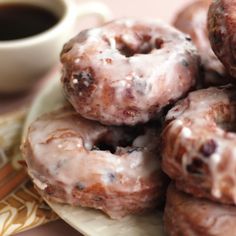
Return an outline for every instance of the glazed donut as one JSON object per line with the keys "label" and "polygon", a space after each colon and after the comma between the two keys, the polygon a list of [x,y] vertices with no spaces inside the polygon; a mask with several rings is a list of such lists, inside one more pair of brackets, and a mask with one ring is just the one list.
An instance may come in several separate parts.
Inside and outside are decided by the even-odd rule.
{"label": "glazed donut", "polygon": [[208,16],[208,28],[211,45],[215,53],[224,65],[226,69],[229,74],[236,78],[236,51],[235,47],[236,41],[236,21],[235,14],[236,6],[235,1],[231,0],[216,0],[212,2],[212,3],[209,9]]}
{"label": "glazed donut", "polygon": [[29,175],[31,176],[36,187],[43,196],[49,200],[99,209],[106,213],[112,218],[119,218],[131,213],[141,213],[149,209],[152,209],[161,204],[164,197],[167,182],[167,178],[161,171],[158,154],[159,132],[158,127],[149,126],[129,127],[106,127],[97,122],[87,120],[79,116],[79,114],[70,108],[64,108],[42,116],[31,125],[22,149],[28,168]]}
{"label": "glazed donut", "polygon": [[204,72],[204,78],[202,82],[205,87],[212,85],[221,85],[229,83],[229,77],[225,75],[225,70],[222,64],[215,55],[211,48],[208,36],[207,25],[207,15],[209,6],[211,1],[203,0],[198,0],[200,1],[195,1],[188,5],[183,9],[179,12],[174,21],[174,26],[185,33],[190,35],[194,43],[199,51],[202,61]]}
{"label": "glazed donut", "polygon": [[198,199],[179,191],[175,188],[174,184],[171,184],[167,192],[167,198],[165,210],[164,215],[164,227],[165,231],[168,236],[224,236],[231,236],[235,235],[236,229],[236,210],[235,206],[224,205],[201,199]]}
{"label": "glazed donut", "polygon": [[236,134],[234,134],[236,117],[236,89],[230,85],[225,87],[212,88],[195,91],[189,94],[187,98],[181,101],[167,113],[166,120],[166,124],[162,136],[163,147],[162,154],[162,165],[164,172],[176,181],[176,186],[180,189],[197,197],[203,197],[224,203],[236,204],[236,177],[235,173],[236,167]]}
{"label": "glazed donut", "polygon": [[63,65],[63,70],[62,81],[65,93],[67,97],[78,113],[87,119],[96,120],[107,125],[134,125],[138,123],[145,123],[151,118],[155,117],[162,108],[176,100],[187,93],[195,84],[199,71],[199,57],[197,54],[196,49],[190,41],[189,37],[166,24],[158,21],[122,19],[108,23],[101,27],[83,31],[64,46],[61,56],[61,61]]}

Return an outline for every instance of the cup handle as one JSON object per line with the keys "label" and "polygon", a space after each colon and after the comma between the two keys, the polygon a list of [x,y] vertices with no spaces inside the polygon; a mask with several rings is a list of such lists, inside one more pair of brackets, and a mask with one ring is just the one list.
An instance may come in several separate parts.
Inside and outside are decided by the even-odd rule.
{"label": "cup handle", "polygon": [[88,2],[82,3],[78,3],[77,6],[78,6],[76,10],[77,20],[84,17],[84,16],[93,15],[97,16],[100,23],[103,23],[109,20],[111,20],[112,16],[110,9],[103,3],[98,1],[90,1]]}

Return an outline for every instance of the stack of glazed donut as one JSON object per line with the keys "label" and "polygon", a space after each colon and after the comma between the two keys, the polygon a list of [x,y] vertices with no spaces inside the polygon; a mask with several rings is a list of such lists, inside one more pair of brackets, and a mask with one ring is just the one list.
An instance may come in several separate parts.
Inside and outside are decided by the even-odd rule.
{"label": "stack of glazed donut", "polygon": [[[63,66],[62,83],[66,97],[70,105],[40,117],[30,126],[26,140],[22,148],[28,168],[29,174],[32,178],[36,187],[46,199],[59,202],[99,209],[115,219],[134,213],[141,213],[161,205],[164,198],[169,180],[162,170],[173,180],[168,190],[164,218],[165,231],[170,236],[234,235],[234,220],[236,220],[236,196],[236,134],[234,134],[236,117],[236,88],[228,83],[236,77],[234,43],[236,23],[233,13],[236,4],[236,0],[218,0],[212,3],[208,16],[209,41],[207,27],[207,13],[211,1],[203,0],[195,2],[178,14],[174,24],[177,29],[160,21],[123,19],[110,22],[100,27],[83,31],[64,45],[61,55],[61,61]],[[165,116],[164,130],[160,121]]]}
{"label": "stack of glazed donut", "polygon": [[[164,227],[168,236],[232,236],[236,235],[236,152],[236,89],[232,84],[219,87],[213,87],[192,92],[184,99],[178,102],[167,114],[165,120],[165,127],[162,134],[162,169],[173,181],[168,190],[164,218]],[[216,0],[209,5],[209,1],[198,1],[187,7],[177,17],[175,25],[182,30],[191,34],[199,50],[205,71],[215,70],[215,76],[211,73],[212,78],[210,84],[215,85],[211,82],[219,81],[215,84],[224,84],[231,80],[233,84],[236,78],[235,66],[236,60],[234,46],[236,38],[236,20],[234,11],[236,6],[236,0]],[[210,44],[203,41],[208,39],[201,34],[202,29],[196,26],[193,19],[199,19],[201,14],[206,21],[204,27],[208,26],[209,40]],[[203,45],[211,44],[213,50],[222,64],[219,63],[208,45],[204,50]],[[208,84],[209,72],[205,78]],[[215,69],[212,65],[212,61],[214,66],[218,65]]]}
{"label": "stack of glazed donut", "polygon": [[160,157],[160,138],[161,126],[159,121],[164,109],[185,95],[195,87],[199,75],[200,59],[196,49],[189,36],[162,22],[153,20],[142,20],[123,19],[110,22],[98,28],[83,31],[67,43],[62,50],[61,59],[63,66],[62,82],[66,97],[73,107],[65,107],[40,117],[30,126],[26,140],[22,148],[28,168],[29,174],[32,178],[37,189],[47,199],[59,202],[99,209],[115,219],[134,213],[141,213],[162,205],[169,179],[161,170]]}

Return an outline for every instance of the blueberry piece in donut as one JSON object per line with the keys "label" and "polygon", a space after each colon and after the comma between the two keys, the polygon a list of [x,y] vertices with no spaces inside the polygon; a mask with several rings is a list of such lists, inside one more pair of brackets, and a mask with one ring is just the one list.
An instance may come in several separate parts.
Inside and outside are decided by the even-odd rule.
{"label": "blueberry piece in donut", "polygon": [[211,1],[207,0],[197,0],[188,5],[179,12],[175,18],[173,25],[180,30],[185,33],[190,35],[200,54],[202,62],[203,68],[203,76],[202,83],[204,87],[214,86],[219,85],[223,85],[229,83],[229,76],[226,75],[225,69],[223,65],[216,56],[212,50],[208,36],[207,25],[207,17],[208,9],[210,5]]}
{"label": "blueberry piece in donut", "polygon": [[88,119],[95,120],[107,125],[135,125],[139,123],[144,123],[157,116],[162,109],[186,94],[190,90],[194,87],[199,76],[199,69],[200,59],[195,47],[185,34],[166,24],[160,21],[142,20],[122,19],[110,22],[100,27],[84,31],[80,33],[66,44],[61,54],[61,60],[63,67],[62,81],[65,93],[68,99],[80,115]]}
{"label": "blueberry piece in donut", "polygon": [[160,162],[159,142],[160,136],[160,125],[148,124],[136,127],[124,127],[104,126],[97,122],[84,119],[70,107],[65,107],[50,113],[46,114],[39,118],[30,126],[29,131],[22,149],[28,167],[28,171],[34,183],[37,190],[46,198],[53,201],[99,209],[107,214],[112,218],[120,218],[129,214],[138,213],[153,209],[162,205],[168,181],[167,176],[161,171]]}
{"label": "blueberry piece in donut", "polygon": [[223,87],[205,89],[192,92],[183,100],[178,102],[167,114],[166,119],[166,124],[162,134],[162,167],[165,173],[176,182],[176,187],[197,197],[202,197],[223,203],[236,204],[236,135],[235,131],[236,111],[236,89],[232,86],[227,86]]}
{"label": "blueberry piece in donut", "polygon": [[211,45],[215,53],[224,65],[227,71],[232,77],[236,78],[236,52],[235,48],[236,40],[236,17],[235,19],[236,2],[233,0],[216,0],[212,2],[212,3],[209,9],[208,16],[208,28]]}
{"label": "blueberry piece in donut", "polygon": [[213,140],[215,139],[211,139],[207,141],[208,142],[203,143],[199,150],[204,157],[209,157],[215,152],[217,148],[217,143]]}
{"label": "blueberry piece in donut", "polygon": [[192,196],[177,190],[173,182],[169,187],[167,193],[167,197],[165,209],[164,214],[164,227],[165,233],[169,236],[223,236],[231,236],[235,235],[236,229],[235,220],[236,222],[236,210],[235,206],[232,206],[215,203],[209,200],[199,199]]}

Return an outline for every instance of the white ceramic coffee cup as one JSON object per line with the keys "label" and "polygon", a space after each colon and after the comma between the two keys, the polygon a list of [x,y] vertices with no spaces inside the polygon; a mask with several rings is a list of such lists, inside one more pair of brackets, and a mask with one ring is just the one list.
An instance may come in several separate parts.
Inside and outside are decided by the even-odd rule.
{"label": "white ceramic coffee cup", "polygon": [[8,3],[27,3],[46,8],[58,16],[59,16],[59,22],[48,30],[42,33],[26,38],[17,40],[5,41],[0,41],[0,93],[10,93],[23,91],[28,89],[49,70],[49,68],[59,61],[59,55],[63,45],[74,33],[75,25],[82,17],[93,14],[97,16],[101,23],[110,19],[111,15],[107,6],[100,2],[83,2],[76,0],[0,0],[0,4]]}

